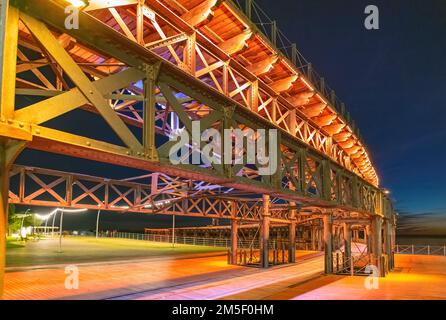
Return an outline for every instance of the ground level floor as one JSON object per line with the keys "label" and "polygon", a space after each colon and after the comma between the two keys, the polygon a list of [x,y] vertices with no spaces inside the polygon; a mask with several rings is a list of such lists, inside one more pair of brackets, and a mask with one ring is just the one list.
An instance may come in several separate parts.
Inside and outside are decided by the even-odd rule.
{"label": "ground level floor", "polygon": [[[322,253],[306,251],[297,251],[297,263],[272,267],[267,269],[231,265],[227,264],[227,255],[225,250],[204,247],[180,246],[173,248],[168,244],[152,243],[132,240],[92,239],[65,239],[60,253],[57,240],[45,240],[30,244],[23,248],[17,247],[8,250],[8,265],[5,281],[5,299],[12,299],[230,299],[432,299],[446,299],[446,257],[432,256],[396,255],[396,269],[385,278],[376,278],[377,284],[370,286],[370,278],[363,276],[348,276],[324,275],[324,257]],[[66,285],[72,276],[78,276],[78,286]]]}

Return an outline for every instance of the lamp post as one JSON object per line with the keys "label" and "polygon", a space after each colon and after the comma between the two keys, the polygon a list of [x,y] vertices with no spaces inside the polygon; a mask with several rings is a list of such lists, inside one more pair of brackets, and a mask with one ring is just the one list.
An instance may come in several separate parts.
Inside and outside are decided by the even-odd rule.
{"label": "lamp post", "polygon": [[22,231],[24,223],[24,219],[26,218],[27,214],[30,210],[31,209],[27,209],[23,215],[21,223],[20,233]]}
{"label": "lamp post", "polygon": [[47,229],[48,219],[49,218],[45,219],[45,226],[44,233],[45,231],[45,236],[47,236],[47,232],[48,234]]}
{"label": "lamp post", "polygon": [[57,252],[62,253],[62,239],[63,223],[64,209],[61,209],[60,225],[59,234],[59,251]]}
{"label": "lamp post", "polygon": [[53,214],[52,229],[52,237],[54,237],[55,220],[58,210],[57,209],[56,209]]}
{"label": "lamp post", "polygon": [[97,216],[96,227],[96,239],[98,239],[98,238],[99,222],[101,210],[98,210]]}

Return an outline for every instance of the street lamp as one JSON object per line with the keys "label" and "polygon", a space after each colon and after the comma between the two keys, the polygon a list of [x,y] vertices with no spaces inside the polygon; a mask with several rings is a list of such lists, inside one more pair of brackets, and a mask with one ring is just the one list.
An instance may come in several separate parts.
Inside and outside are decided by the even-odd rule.
{"label": "street lamp", "polygon": [[54,214],[52,213],[48,213],[50,214],[43,215],[39,214],[35,214],[36,217],[43,221],[45,221],[45,228],[44,231],[46,236],[47,232],[47,226],[49,218]]}
{"label": "street lamp", "polygon": [[[24,235],[23,229],[25,217],[26,218],[28,215],[29,217],[28,213],[30,210],[31,209],[27,209],[24,214],[23,214],[21,223],[20,234],[22,238],[25,238]],[[25,235],[26,237],[26,234]]]}
{"label": "street lamp", "polygon": [[62,242],[63,224],[63,220],[64,212],[72,212],[70,213],[79,212],[84,212],[88,210],[86,209],[62,209],[58,208],[53,211],[54,212],[61,211],[60,223],[59,234],[59,251],[57,252],[61,253],[62,251]]}
{"label": "street lamp", "polygon": [[88,6],[89,4],[89,0],[67,0],[71,5],[77,8],[84,8]]}
{"label": "street lamp", "polygon": [[22,218],[21,224],[21,228],[22,230],[24,223],[24,219],[29,215],[27,215],[30,210],[31,209],[27,209],[23,215]]}
{"label": "street lamp", "polygon": [[96,227],[96,239],[98,239],[98,233],[99,225],[99,221],[101,210],[99,209],[97,214]]}

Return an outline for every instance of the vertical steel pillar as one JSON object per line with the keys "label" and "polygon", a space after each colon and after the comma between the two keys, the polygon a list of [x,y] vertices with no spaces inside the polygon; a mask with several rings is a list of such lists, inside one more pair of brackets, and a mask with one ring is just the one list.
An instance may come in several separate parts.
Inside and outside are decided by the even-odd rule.
{"label": "vertical steel pillar", "polygon": [[9,5],[9,0],[2,1],[0,23],[0,106],[0,123],[4,123],[8,120],[12,119],[14,114],[15,96],[16,72],[18,37],[19,13],[17,9]]}
{"label": "vertical steel pillar", "polygon": [[352,257],[351,252],[351,246],[352,234],[351,225],[347,223],[343,223],[343,233],[344,253],[344,258],[343,260],[344,264],[344,268],[348,268],[351,264],[350,261]]}
{"label": "vertical steel pillar", "polygon": [[392,256],[391,264],[392,270],[395,268],[395,255],[396,237],[396,227],[394,223],[392,222],[391,230],[392,230],[391,240]]}
{"label": "vertical steel pillar", "polygon": [[195,76],[196,72],[196,36],[195,32],[188,37],[186,45],[183,51],[184,63],[188,72],[192,75]]}
{"label": "vertical steel pillar", "polygon": [[375,215],[372,219],[371,229],[372,233],[371,232],[372,240],[372,246],[373,262],[374,264],[378,269],[382,278],[384,275],[382,263],[382,217],[378,215]]}
{"label": "vertical steel pillar", "polygon": [[231,252],[230,261],[233,265],[237,264],[237,258],[238,238],[238,229],[237,220],[233,219],[231,221]]}
{"label": "vertical steel pillar", "polygon": [[318,235],[318,250],[320,251],[324,250],[325,246],[324,239],[324,232],[323,227],[317,229]]}
{"label": "vertical steel pillar", "polygon": [[311,228],[311,236],[310,234],[311,238],[311,249],[314,251],[316,251],[316,236],[315,231],[316,229],[313,225]]}
{"label": "vertical steel pillar", "polygon": [[17,9],[9,5],[9,0],[6,0],[2,2],[0,9],[0,298],[3,298],[6,248],[6,238],[8,215],[9,172],[12,164],[17,156],[24,147],[25,143],[20,141],[12,140],[8,137],[16,135],[14,132],[10,133],[7,122],[14,117],[15,101],[16,67],[18,39],[19,13]]}
{"label": "vertical steel pillar", "polygon": [[387,270],[391,270],[392,269],[391,265],[392,255],[391,236],[392,230],[391,221],[388,219],[385,220],[384,233],[385,253],[387,256],[387,264],[386,268]]}
{"label": "vertical steel pillar", "polygon": [[19,141],[8,140],[0,136],[0,300],[3,296],[5,263],[6,255],[6,238],[8,215],[8,204],[9,182],[9,173],[12,165],[18,155],[23,149],[26,143]]}
{"label": "vertical steel pillar", "polygon": [[144,45],[144,23],[143,25],[144,19],[144,15],[143,11],[145,0],[140,0],[138,1],[137,10],[137,17],[136,34],[136,38],[138,43],[142,45]]}
{"label": "vertical steel pillar", "polygon": [[367,253],[370,254],[372,253],[371,233],[371,229],[370,225],[366,225],[365,232],[366,241],[367,249]]}
{"label": "vertical steel pillar", "polygon": [[[296,219],[297,221],[296,214],[296,209],[291,209],[289,218],[291,222],[289,226],[289,231],[288,233],[289,237],[288,258],[288,262],[291,263],[295,263],[296,261]],[[294,201],[290,203],[291,206],[295,206],[295,205]]]}
{"label": "vertical steel pillar", "polygon": [[261,228],[260,237],[261,235],[260,244],[260,255],[261,259],[260,260],[262,268],[268,268],[269,262],[269,249],[270,215],[269,209],[270,201],[270,196],[264,193],[263,198],[263,208],[261,224]]}
{"label": "vertical steel pillar", "polygon": [[252,18],[252,12],[253,0],[246,0],[245,3],[245,13],[247,17],[247,18],[251,20]]}
{"label": "vertical steel pillar", "polygon": [[6,255],[6,235],[8,216],[8,209],[7,196],[9,187],[8,185],[9,181],[8,172],[6,164],[6,151],[4,146],[0,144],[0,298],[3,298],[4,280],[5,263]]}
{"label": "vertical steel pillar", "polygon": [[332,220],[333,220],[331,212],[327,212],[327,213],[323,215],[324,235],[324,240],[325,262],[325,273],[327,274],[331,274],[333,273],[333,269],[332,240]]}
{"label": "vertical steel pillar", "polygon": [[143,128],[143,139],[144,151],[148,159],[154,161],[158,160],[158,156],[156,148],[155,139],[155,106],[156,102],[155,91],[155,86],[156,80],[158,76],[160,64],[154,65],[146,65],[146,78],[144,82],[144,106],[143,121],[144,119]]}

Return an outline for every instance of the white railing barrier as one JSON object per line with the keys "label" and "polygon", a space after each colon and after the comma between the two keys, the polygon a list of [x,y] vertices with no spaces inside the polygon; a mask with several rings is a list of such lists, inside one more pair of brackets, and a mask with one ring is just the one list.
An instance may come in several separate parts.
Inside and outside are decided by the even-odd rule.
{"label": "white railing barrier", "polygon": [[446,256],[446,245],[398,245],[398,243],[395,247],[395,253],[398,254],[407,254],[428,255]]}
{"label": "white railing barrier", "polygon": [[[229,248],[231,247],[231,240],[228,238],[212,238],[190,237],[184,237],[176,236],[172,240],[172,236],[170,235],[143,234],[137,233],[114,232],[108,233],[101,233],[97,236],[104,238],[115,238],[158,242],[169,243],[173,243],[173,240],[175,244],[181,244],[203,246]],[[260,244],[258,239],[243,239],[245,240],[238,239],[238,248],[243,249],[260,249]],[[269,240],[269,248],[272,249],[288,250],[289,242],[285,240]],[[295,247],[299,247],[299,243],[295,243]]]}

